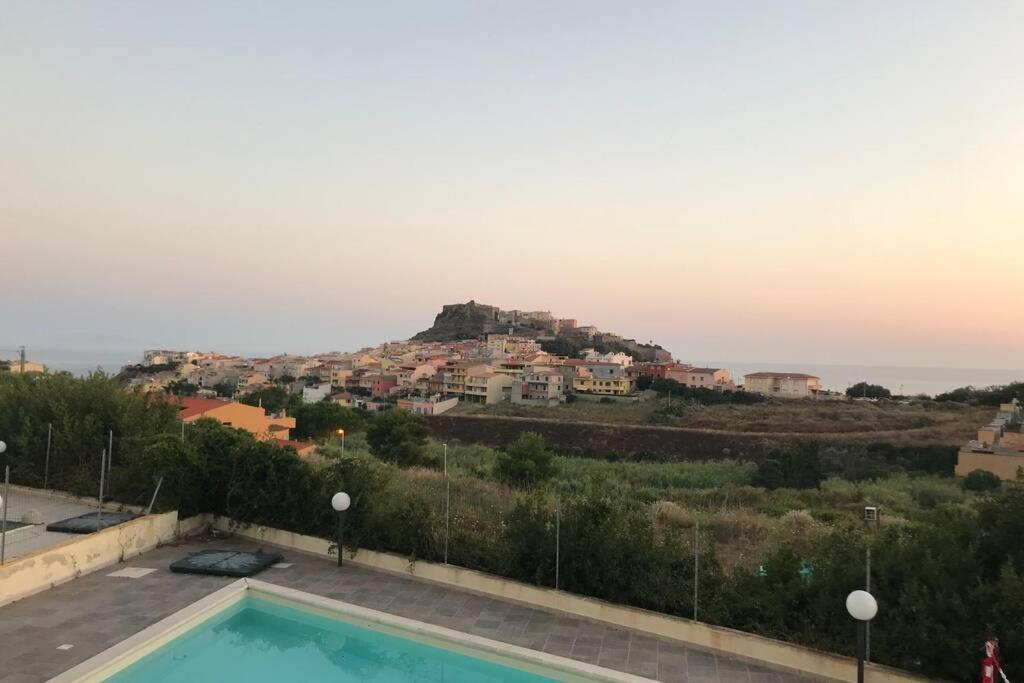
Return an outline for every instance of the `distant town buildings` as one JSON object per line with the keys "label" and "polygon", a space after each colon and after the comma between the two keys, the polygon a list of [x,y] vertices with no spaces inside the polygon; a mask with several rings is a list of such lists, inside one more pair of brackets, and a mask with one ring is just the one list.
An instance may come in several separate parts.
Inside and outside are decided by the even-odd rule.
{"label": "distant town buildings", "polygon": [[1024,407],[1015,399],[1009,403],[1002,404],[992,422],[980,428],[975,439],[964,445],[959,452],[955,472],[956,476],[966,476],[975,470],[984,470],[994,474],[1004,481],[1024,481],[1024,434],[1021,430],[1024,422]]}

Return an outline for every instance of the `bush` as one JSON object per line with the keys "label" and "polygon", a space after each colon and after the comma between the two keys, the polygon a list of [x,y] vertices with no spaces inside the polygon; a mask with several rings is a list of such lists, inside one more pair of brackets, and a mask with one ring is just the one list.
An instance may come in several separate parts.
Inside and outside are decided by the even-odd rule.
{"label": "bush", "polygon": [[378,458],[402,466],[437,466],[437,459],[426,449],[427,439],[430,433],[430,428],[423,417],[405,410],[390,410],[378,415],[373,419],[367,432],[367,440],[371,450]]}
{"label": "bush", "polygon": [[962,482],[963,490],[984,492],[996,490],[1000,488],[1002,484],[1001,480],[995,473],[980,469],[975,469],[969,473]]}
{"label": "bush", "polygon": [[495,467],[495,475],[498,480],[514,486],[523,487],[547,480],[556,472],[553,452],[549,450],[543,437],[535,432],[524,432],[499,454]]}

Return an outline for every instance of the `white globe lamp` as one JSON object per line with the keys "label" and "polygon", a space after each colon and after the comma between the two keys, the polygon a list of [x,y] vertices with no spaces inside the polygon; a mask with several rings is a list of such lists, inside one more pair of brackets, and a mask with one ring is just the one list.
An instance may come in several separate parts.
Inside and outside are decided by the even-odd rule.
{"label": "white globe lamp", "polygon": [[850,615],[855,619],[859,621],[866,622],[871,620],[876,616],[878,608],[875,598],[869,593],[863,590],[855,590],[849,594],[846,600],[846,607]]}
{"label": "white globe lamp", "polygon": [[331,504],[334,510],[338,512],[344,512],[350,507],[351,503],[350,496],[344,492],[338,492],[332,497]]}

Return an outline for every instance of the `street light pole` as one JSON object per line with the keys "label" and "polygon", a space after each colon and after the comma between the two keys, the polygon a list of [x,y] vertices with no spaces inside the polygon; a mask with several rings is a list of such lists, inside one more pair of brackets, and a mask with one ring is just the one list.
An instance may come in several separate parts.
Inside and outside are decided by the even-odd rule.
{"label": "street light pole", "polygon": [[343,537],[344,519],[345,513],[351,504],[351,498],[346,492],[338,492],[332,497],[331,502],[332,508],[337,512],[338,518],[338,527],[337,550],[338,557],[337,566],[342,568],[343,562]]}
{"label": "street light pole", "polygon": [[847,612],[857,621],[857,683],[864,683],[865,648],[867,623],[877,615],[877,602],[871,594],[863,590],[855,590],[849,594],[846,600]]}

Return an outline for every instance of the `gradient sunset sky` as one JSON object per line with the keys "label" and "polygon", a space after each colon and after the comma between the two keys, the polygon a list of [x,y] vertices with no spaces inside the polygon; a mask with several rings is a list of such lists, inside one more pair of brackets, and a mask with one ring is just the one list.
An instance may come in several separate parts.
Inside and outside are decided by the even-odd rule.
{"label": "gradient sunset sky", "polygon": [[0,344],[77,348],[191,347],[252,354],[344,350],[410,335],[428,326],[442,304],[473,299],[507,308],[544,309],[641,340],[655,339],[683,359],[1016,368],[1024,366],[1024,3],[1016,2],[440,2],[48,2],[7,0],[0,8]]}

